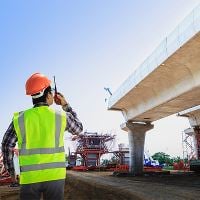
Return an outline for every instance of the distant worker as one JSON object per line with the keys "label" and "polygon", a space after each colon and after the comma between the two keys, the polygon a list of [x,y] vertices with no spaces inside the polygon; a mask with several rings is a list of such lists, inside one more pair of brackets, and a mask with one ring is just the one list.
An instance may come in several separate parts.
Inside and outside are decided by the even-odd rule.
{"label": "distant worker", "polygon": [[[77,117],[77,114],[73,110],[62,94],[58,93],[54,95],[51,86],[50,87],[51,82],[47,77],[39,73],[35,73],[26,81],[26,94],[32,96],[33,108],[20,112],[14,113],[14,117],[3,138],[2,143],[2,149],[4,166],[6,167],[12,178],[13,182],[16,182],[13,161],[13,153],[12,149],[18,141],[19,154],[20,176],[20,200],[40,200],[42,195],[44,200],[64,200],[64,190],[66,174],[65,161],[64,138],[64,131],[68,131],[74,135],[79,135],[83,129],[82,124]],[[56,111],[49,107],[55,101],[57,105],[61,105],[64,111]]]}

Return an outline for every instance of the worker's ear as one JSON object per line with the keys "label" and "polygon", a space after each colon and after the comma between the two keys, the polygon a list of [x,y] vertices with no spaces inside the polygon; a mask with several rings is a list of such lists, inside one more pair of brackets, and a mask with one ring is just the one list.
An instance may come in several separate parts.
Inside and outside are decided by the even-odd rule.
{"label": "worker's ear", "polygon": [[47,99],[48,99],[52,98],[53,94],[50,92],[48,92],[46,98]]}
{"label": "worker's ear", "polygon": [[48,105],[52,105],[54,101],[53,100],[53,94],[49,92],[48,93],[46,97],[46,102]]}

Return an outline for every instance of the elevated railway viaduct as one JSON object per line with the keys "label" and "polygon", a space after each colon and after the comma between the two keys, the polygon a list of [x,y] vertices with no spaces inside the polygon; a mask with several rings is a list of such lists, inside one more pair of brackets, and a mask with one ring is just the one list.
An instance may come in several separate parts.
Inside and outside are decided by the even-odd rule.
{"label": "elevated railway viaduct", "polygon": [[130,172],[136,174],[141,174],[143,171],[143,158],[145,135],[147,131],[153,128],[152,122],[171,115],[200,104],[200,6],[198,6],[181,22],[169,36],[164,39],[158,47],[116,91],[110,98],[108,104],[108,110],[122,111],[125,121],[121,126],[122,129],[128,132],[130,148]]}

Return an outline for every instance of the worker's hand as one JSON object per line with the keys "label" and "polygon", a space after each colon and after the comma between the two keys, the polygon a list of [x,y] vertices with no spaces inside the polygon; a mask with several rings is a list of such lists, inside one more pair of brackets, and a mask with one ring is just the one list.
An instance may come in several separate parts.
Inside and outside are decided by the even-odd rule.
{"label": "worker's hand", "polygon": [[56,95],[55,93],[54,100],[57,105],[59,105],[63,106],[68,104],[63,94],[62,94],[58,92]]}
{"label": "worker's hand", "polygon": [[11,174],[10,177],[11,175],[11,179],[12,183],[17,183],[17,180],[15,174]]}
{"label": "worker's hand", "polygon": [[12,181],[9,187],[19,187],[20,185],[19,186],[19,181],[17,179],[15,175],[11,175],[11,181]]}
{"label": "worker's hand", "polygon": [[78,135],[74,135],[73,137],[72,135],[72,141],[74,141],[78,139],[80,137]]}

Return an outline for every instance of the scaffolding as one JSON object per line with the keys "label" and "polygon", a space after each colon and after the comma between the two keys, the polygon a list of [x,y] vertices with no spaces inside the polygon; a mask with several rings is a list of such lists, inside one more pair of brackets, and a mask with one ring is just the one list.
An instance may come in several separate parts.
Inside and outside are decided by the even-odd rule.
{"label": "scaffolding", "polygon": [[195,141],[194,134],[195,134],[193,128],[189,128],[185,130],[182,133],[182,138],[183,154],[183,159],[187,159],[189,161],[195,159],[197,159],[197,155],[196,153],[194,141]]}
{"label": "scaffolding", "polygon": [[78,136],[78,138],[76,138],[76,150],[74,154],[75,155],[78,157],[78,155],[80,155],[82,159],[82,166],[83,166],[88,169],[94,169],[100,166],[100,159],[102,155],[110,152],[111,148],[115,138],[115,135],[105,134],[99,134],[96,132],[84,132],[84,133]]}
{"label": "scaffolding", "polygon": [[3,163],[3,155],[0,151],[0,186],[3,185],[9,184],[13,181],[12,180],[10,176]]}
{"label": "scaffolding", "polygon": [[129,165],[129,158],[130,160],[129,156],[130,158],[129,151],[129,147],[125,146],[125,144],[122,144],[122,143],[118,145],[119,150],[113,152],[114,156],[116,157],[118,162],[117,164],[120,165]]}

